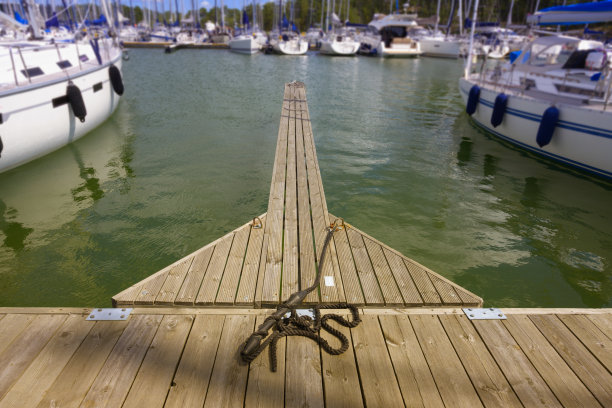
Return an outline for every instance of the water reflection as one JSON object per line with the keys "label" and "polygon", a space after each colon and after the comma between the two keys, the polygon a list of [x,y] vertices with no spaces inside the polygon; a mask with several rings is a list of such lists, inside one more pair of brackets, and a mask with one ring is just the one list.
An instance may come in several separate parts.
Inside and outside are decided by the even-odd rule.
{"label": "water reflection", "polygon": [[17,251],[22,250],[25,246],[25,241],[28,236],[34,230],[31,228],[26,228],[20,222],[11,221],[15,218],[17,211],[12,208],[8,208],[2,199],[0,199],[0,229],[5,237],[3,242],[5,246]]}
{"label": "water reflection", "polygon": [[[48,232],[57,229],[74,219],[78,212],[91,206],[105,195],[105,183],[119,182],[126,188],[123,181],[133,176],[129,161],[133,154],[131,146],[125,144],[124,130],[120,127],[126,113],[117,112],[115,116],[84,138],[42,158],[0,175],[0,189],[2,196],[3,232],[8,237],[6,227],[11,235],[9,247],[23,248],[25,237],[30,236],[40,239]],[[46,240],[39,241],[32,239],[33,245],[45,243]]]}

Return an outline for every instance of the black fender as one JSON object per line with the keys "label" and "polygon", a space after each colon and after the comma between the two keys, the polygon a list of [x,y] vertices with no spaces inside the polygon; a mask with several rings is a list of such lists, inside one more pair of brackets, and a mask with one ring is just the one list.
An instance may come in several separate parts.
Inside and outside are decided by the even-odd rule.
{"label": "black fender", "polygon": [[120,96],[124,93],[124,87],[121,75],[121,73],[117,67],[113,63],[109,67],[109,78],[114,91]]}
{"label": "black fender", "polygon": [[68,102],[71,107],[74,114],[81,122],[84,122],[87,112],[83,98],[80,90],[77,86],[70,82],[67,87],[66,94]]}

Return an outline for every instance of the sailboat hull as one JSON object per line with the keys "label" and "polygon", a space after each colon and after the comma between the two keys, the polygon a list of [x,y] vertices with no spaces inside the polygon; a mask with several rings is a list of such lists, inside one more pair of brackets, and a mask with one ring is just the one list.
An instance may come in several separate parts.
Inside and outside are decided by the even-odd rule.
{"label": "sailboat hull", "polygon": [[[536,140],[544,112],[552,105],[549,101],[540,100],[523,95],[508,93],[507,103],[501,124],[495,127],[491,123],[496,98],[500,92],[481,86],[477,107],[471,117],[479,126],[498,137],[530,151],[555,160],[612,179],[612,112],[569,104],[559,103],[555,104],[560,113],[549,144],[541,147]],[[476,82],[461,78],[459,84],[461,96],[466,103],[470,90]]]}
{"label": "sailboat hull", "polygon": [[[18,88],[0,94],[0,105],[3,117],[0,126],[0,137],[3,148],[0,154],[0,172],[11,169],[52,152],[80,138],[104,122],[116,109],[120,99],[119,95],[114,91],[109,73],[111,63],[121,71],[121,53],[116,58],[104,64],[61,79]],[[67,98],[67,88],[70,82],[80,90],[86,111],[84,122],[75,117],[74,110]]]}

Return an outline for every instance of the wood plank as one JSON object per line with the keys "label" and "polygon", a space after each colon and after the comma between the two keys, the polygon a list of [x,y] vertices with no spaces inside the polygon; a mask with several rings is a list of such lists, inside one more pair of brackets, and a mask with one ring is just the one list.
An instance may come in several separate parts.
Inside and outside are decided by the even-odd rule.
{"label": "wood plank", "polygon": [[32,407],[38,404],[68,362],[70,358],[94,325],[93,322],[84,320],[80,315],[70,315],[24,372],[19,379],[0,402],[0,407],[14,407],[19,406]]}
{"label": "wood plank", "polygon": [[156,274],[154,278],[145,282],[144,284],[140,285],[138,291],[134,300],[134,305],[152,305],[160,291],[168,275],[169,270],[167,269],[162,273]]}
{"label": "wood plank", "polygon": [[408,270],[401,257],[395,253],[383,247],[383,251],[394,277],[406,305],[409,306],[423,306],[423,301],[412,279]]}
{"label": "wood plank", "polygon": [[521,403],[473,326],[465,316],[441,315],[439,318],[460,359],[484,405],[492,407],[522,407]]}
{"label": "wood plank", "polygon": [[203,406],[215,359],[223,327],[225,317],[220,315],[209,316],[205,315],[196,316],[190,333],[167,399],[165,404],[165,408],[201,407]]}
{"label": "wood plank", "polygon": [[334,233],[333,241],[334,241],[337,249],[339,266],[342,277],[342,281],[344,285],[344,289],[347,302],[357,305],[364,305],[365,301],[352,253],[345,229]]}
{"label": "wood plank", "polygon": [[432,373],[445,406],[466,407],[474,407],[483,406],[475,390],[439,320],[437,316],[422,316],[416,315],[409,318]]}
{"label": "wood plank", "polygon": [[440,305],[442,301],[439,295],[429,277],[430,275],[424,270],[410,260],[404,258],[404,262],[424,302],[424,305]]}
{"label": "wood plank", "polygon": [[588,315],[588,319],[594,323],[607,337],[612,339],[612,314],[607,314],[605,315]]}
{"label": "wood plank", "polygon": [[296,166],[296,135],[295,102],[290,102],[289,120],[287,142],[287,160],[286,171],[285,194],[284,228],[283,239],[283,262],[281,288],[281,300],[285,301],[290,295],[299,290],[298,261],[299,252],[297,195]]}
{"label": "wood plank", "polygon": [[150,408],[163,406],[168,392],[185,343],[193,322],[193,316],[187,315],[166,315],[162,320],[157,332],[150,346],[124,403],[122,407],[127,408],[133,407],[137,408],[142,407]]}
{"label": "wood plank", "polygon": [[360,324],[355,328],[351,329],[352,339],[360,377],[365,405],[372,407],[398,407],[403,406],[402,396],[383,336],[376,316],[364,315]]}
{"label": "wood plank", "polygon": [[216,245],[201,286],[196,299],[196,305],[209,305],[213,304],[217,294],[222,276],[224,272],[228,257],[235,234],[231,234]]}
{"label": "wood plank", "polygon": [[529,317],[546,339],[555,349],[597,399],[602,406],[612,406],[612,376],[558,318],[553,315],[533,315]]}
{"label": "wood plank", "polygon": [[430,278],[440,297],[442,301],[445,306],[447,305],[451,306],[456,305],[462,305],[463,302],[456,292],[453,286],[447,282],[432,274],[430,274]]}
{"label": "wood plank", "polygon": [[321,373],[321,365],[319,345],[307,337],[293,336],[287,338],[287,343],[285,368],[286,372],[285,379],[285,405],[288,407],[324,407],[323,384]]}
{"label": "wood plank", "polygon": [[138,315],[130,317],[130,321],[93,383],[81,405],[82,408],[88,408],[115,407],[122,406],[149,346],[162,320],[162,315]]}
{"label": "wood plank", "polygon": [[189,269],[195,257],[190,257],[184,259],[169,270],[166,280],[156,298],[155,303],[163,305],[171,305],[173,304],[182,285]]}
{"label": "wood plank", "polygon": [[265,276],[265,271],[267,259],[266,252],[267,254],[268,240],[269,236],[264,233],[262,247],[262,252],[260,258],[260,262],[258,270],[258,275],[255,293],[255,307],[261,307],[263,298],[263,291]]}
{"label": "wood plank", "polygon": [[[316,255],[313,244],[314,240],[309,193],[309,183],[306,165],[302,116],[301,112],[297,114],[299,119],[296,123],[296,156],[297,176],[299,235],[300,265],[300,288],[303,289],[312,285],[317,272],[316,267]],[[313,294],[305,300],[308,302],[316,301],[317,297]],[[301,109],[302,103],[298,103],[298,109]]]}
{"label": "wood plank", "polygon": [[600,405],[578,378],[526,315],[513,315],[507,317],[504,324],[529,359],[561,403],[565,406],[583,406],[596,407]]}
{"label": "wood plank", "polygon": [[35,317],[34,315],[14,314],[7,314],[0,322],[0,355],[4,352],[14,339],[18,337],[23,330],[31,324]]}
{"label": "wood plank", "polygon": [[280,121],[270,195],[268,204],[267,221],[265,227],[265,237],[267,237],[266,254],[266,261],[262,285],[262,303],[279,303],[282,267],[283,220],[285,184],[286,173],[288,120],[289,104],[288,100],[291,96],[291,90],[287,83],[284,90],[283,106]]}
{"label": "wood plank", "polygon": [[393,275],[382,250],[381,246],[372,240],[365,238],[364,242],[380,287],[384,298],[385,304],[390,306],[399,305],[403,305],[403,300]]}
{"label": "wood plank", "polygon": [[32,321],[9,345],[0,356],[0,398],[4,398],[8,391],[24,372],[66,319],[67,315],[60,314],[56,315],[40,315],[35,317]]}
{"label": "wood plank", "polygon": [[[322,213],[319,217],[318,207],[318,201],[315,201],[315,207],[313,210],[313,231],[320,231],[321,236],[315,237],[317,252],[319,255],[323,242],[319,242],[322,236],[324,240],[324,228],[330,225],[333,219],[329,215],[314,140],[308,106],[306,102],[306,93],[305,86],[297,89],[299,97],[303,102],[299,103],[302,119],[302,130],[304,138],[304,145],[311,196],[311,201],[318,196],[320,200]],[[340,272],[337,250],[333,239],[329,246],[329,254],[325,256],[331,264],[329,265],[323,265],[322,274],[322,279],[324,282],[326,277],[333,277],[335,285],[333,287],[324,285],[320,288],[321,299],[326,302],[345,302],[346,298],[344,293],[343,278]],[[321,190],[317,193],[316,191],[317,187]]]}
{"label": "wood plank", "polygon": [[195,301],[203,280],[211,258],[215,248],[215,244],[204,248],[202,250],[195,254],[194,259],[189,269],[185,279],[179,291],[175,300],[175,304],[180,305],[194,305]]}
{"label": "wood plank", "polygon": [[240,359],[239,352],[239,347],[254,330],[255,316],[239,315],[237,316],[226,316],[219,346],[215,361],[211,379],[205,401],[204,407],[230,407],[243,406],[248,372],[248,365],[244,364]]}
{"label": "wood plank", "polygon": [[472,322],[516,394],[525,407],[557,407],[562,406],[546,383],[500,320],[480,320]]}
{"label": "wood plank", "polygon": [[229,305],[233,304],[236,296],[243,266],[245,259],[246,251],[250,233],[252,229],[250,223],[237,230],[234,239],[228,258],[227,263],[215,302],[220,305]]}
{"label": "wood plank", "polygon": [[[321,353],[323,378],[325,393],[325,406],[330,407],[338,407],[357,408],[363,406],[363,402],[361,392],[359,392],[360,386],[353,348],[350,329],[334,322],[329,320],[330,324],[346,336],[349,341],[349,349],[345,352],[337,356],[333,356],[321,349]],[[333,347],[339,346],[338,340],[322,329],[321,335]],[[343,317],[348,320],[351,316],[347,315]]]}
{"label": "wood plank", "polygon": [[[253,305],[255,301],[255,294],[259,276],[259,267],[262,256],[264,228],[251,228],[243,269],[235,301],[235,305]],[[263,225],[265,225],[266,220],[265,214],[259,217]]]}
{"label": "wood plank", "polygon": [[64,408],[77,408],[85,397],[87,392],[95,379],[119,337],[127,326],[128,321],[102,321],[95,324],[75,353],[39,403],[37,408],[59,407]]}
{"label": "wood plank", "polygon": [[379,320],[400,389],[403,397],[404,403],[407,407],[444,407],[443,403],[435,382],[408,317],[404,316],[380,316]]}
{"label": "wood plank", "polygon": [[588,318],[582,315],[557,315],[563,322],[573,333],[606,368],[608,371],[612,372],[612,340],[608,337]]}
{"label": "wood plank", "polygon": [[371,305],[384,305],[384,299],[366,249],[364,241],[361,235],[352,228],[347,228],[347,234],[348,238],[355,262],[356,269],[362,286],[366,304]]}
{"label": "wood plank", "polygon": [[[270,369],[270,361],[267,348],[249,365],[248,385],[245,400],[245,407],[259,407],[263,408],[284,407],[285,358],[286,352],[286,337],[279,339],[277,346],[277,371],[273,373]],[[255,327],[259,327],[264,321],[267,316],[257,316]]]}

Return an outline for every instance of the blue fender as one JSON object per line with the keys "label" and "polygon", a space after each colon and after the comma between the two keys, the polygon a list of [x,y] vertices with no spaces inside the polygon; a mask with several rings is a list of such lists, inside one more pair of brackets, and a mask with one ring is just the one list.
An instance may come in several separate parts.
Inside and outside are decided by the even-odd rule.
{"label": "blue fender", "polygon": [[543,147],[550,143],[559,118],[559,110],[555,106],[551,106],[545,110],[542,116],[538,130],[536,141],[539,146]]}
{"label": "blue fender", "polygon": [[479,101],[480,93],[480,89],[477,85],[473,85],[469,92],[468,98],[466,106],[466,113],[471,116],[475,111],[478,103]]}
{"label": "blue fender", "polygon": [[502,123],[508,100],[508,95],[501,93],[496,97],[491,118],[491,123],[495,128]]}

